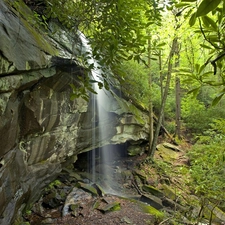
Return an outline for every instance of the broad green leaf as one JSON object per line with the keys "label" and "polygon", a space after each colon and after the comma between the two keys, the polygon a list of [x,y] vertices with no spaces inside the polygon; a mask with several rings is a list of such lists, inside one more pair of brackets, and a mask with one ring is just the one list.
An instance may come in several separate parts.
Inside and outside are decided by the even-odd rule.
{"label": "broad green leaf", "polygon": [[179,4],[175,4],[176,9],[177,8],[180,8],[185,6],[189,6],[189,3],[177,3]]}
{"label": "broad green leaf", "polygon": [[180,68],[179,71],[182,72],[191,73],[190,68]]}
{"label": "broad green leaf", "polygon": [[213,21],[215,20],[213,20],[209,17],[206,15],[202,17],[202,20],[204,24],[208,27],[212,27],[216,32],[218,29],[217,24]]}
{"label": "broad green leaf", "polygon": [[223,84],[218,84],[217,82],[210,80],[204,80],[204,83],[212,86],[220,86]]}
{"label": "broad green leaf", "polygon": [[159,43],[157,46],[157,47],[161,47],[166,45],[166,43],[164,41],[163,43]]}
{"label": "broad green leaf", "polygon": [[[209,71],[204,73],[200,76],[206,77],[207,76],[213,75],[213,72],[212,71]],[[205,69],[205,64],[204,67]]]}
{"label": "broad green leaf", "polygon": [[212,47],[204,44],[200,44],[201,47],[208,49],[212,49]]}
{"label": "broad green leaf", "polygon": [[186,84],[192,84],[193,82],[193,78],[187,78],[189,79],[185,79],[184,82]]}
{"label": "broad green leaf", "polygon": [[214,98],[212,102],[212,106],[213,106],[217,105],[225,93],[225,92],[222,92],[220,93]]}
{"label": "broad green leaf", "polygon": [[202,74],[201,73],[204,69],[206,66],[204,63],[199,69],[198,74]]}
{"label": "broad green leaf", "polygon": [[219,37],[216,35],[208,35],[207,38],[212,42],[219,42]]}
{"label": "broad green leaf", "polygon": [[200,64],[197,64],[196,62],[195,66],[195,70],[199,75]]}
{"label": "broad green leaf", "polygon": [[210,27],[210,24],[206,18],[206,16],[203,16],[202,19],[204,26],[208,28]]}
{"label": "broad green leaf", "polygon": [[195,24],[196,20],[196,13],[193,13],[190,19],[189,20],[189,25],[192,26]]}
{"label": "broad green leaf", "polygon": [[195,88],[189,91],[187,94],[191,94],[192,93],[194,98],[195,97],[196,97],[199,92],[200,88],[201,87],[196,87],[198,88]]}
{"label": "broad green leaf", "polygon": [[212,11],[219,5],[222,0],[203,0],[200,4],[198,8],[196,13],[196,17],[198,17],[203,16],[207,14],[211,11]]}

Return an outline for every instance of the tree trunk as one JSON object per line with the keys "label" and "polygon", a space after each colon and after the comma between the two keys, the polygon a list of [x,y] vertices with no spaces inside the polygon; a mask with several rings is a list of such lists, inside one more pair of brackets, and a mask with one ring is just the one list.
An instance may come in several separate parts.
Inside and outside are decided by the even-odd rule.
{"label": "tree trunk", "polygon": [[[181,138],[181,98],[180,83],[180,79],[176,73],[175,87],[176,97],[176,122],[175,137],[177,136],[180,141]],[[177,40],[177,43],[175,51],[176,57],[175,64],[175,68],[177,68],[179,67],[180,51],[179,44]]]}
{"label": "tree trunk", "polygon": [[[160,75],[160,81],[161,95],[161,101],[162,103],[163,95],[163,81],[164,79],[162,69],[162,59],[161,50],[159,50],[159,57],[158,55],[159,59],[159,69],[160,73],[159,71]],[[162,119],[162,124],[164,127],[164,114],[163,112]]]}
{"label": "tree trunk", "polygon": [[180,141],[181,138],[181,104],[180,89],[180,78],[178,77],[176,77],[176,124],[175,137],[177,136]]}
{"label": "tree trunk", "polygon": [[154,134],[154,130],[153,132],[154,126],[153,128],[154,124],[154,120],[153,115],[154,117],[153,111],[152,94],[152,82],[151,65],[151,41],[150,36],[149,34],[148,47],[148,60],[149,76],[149,88],[150,92],[149,101],[149,153],[150,153],[153,140]]}
{"label": "tree trunk", "polygon": [[178,43],[178,39],[179,38],[175,37],[172,42],[172,45],[169,56],[168,65],[167,78],[165,87],[163,95],[163,98],[161,104],[160,113],[158,118],[158,122],[156,126],[156,127],[152,144],[150,151],[150,157],[153,158],[156,150],[157,142],[160,129],[160,128],[162,124],[162,120],[164,112],[164,110],[168,94],[170,83],[172,71],[173,63],[172,64],[173,57],[175,53],[177,44]]}

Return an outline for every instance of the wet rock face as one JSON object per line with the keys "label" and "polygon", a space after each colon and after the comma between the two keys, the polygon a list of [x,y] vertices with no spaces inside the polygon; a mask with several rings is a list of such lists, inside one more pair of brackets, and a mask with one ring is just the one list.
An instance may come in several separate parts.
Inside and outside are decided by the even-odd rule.
{"label": "wet rock face", "polygon": [[[0,206],[0,224],[11,224],[20,213],[38,199],[42,191],[59,173],[64,165],[75,162],[79,153],[93,149],[92,132],[99,129],[98,123],[92,123],[94,115],[91,107],[92,97],[89,103],[81,98],[70,101],[70,95],[71,91],[70,84],[79,85],[76,75],[83,69],[70,60],[74,57],[69,37],[58,35],[54,40],[39,33],[29,26],[26,21],[1,0],[0,2],[0,31],[1,35],[0,48]],[[107,135],[95,142],[95,147],[111,144],[124,143],[129,140],[134,141],[144,140],[148,137],[145,115],[138,111],[129,103],[124,100],[114,96],[110,96],[107,105],[103,105],[101,109],[106,112],[105,122],[107,130]],[[22,10],[30,11],[24,5]],[[67,47],[63,48],[66,41]],[[63,39],[63,44],[59,44]]]}
{"label": "wet rock face", "polygon": [[[5,208],[1,207],[1,214],[3,215],[2,224],[10,224],[12,219],[19,208],[35,201],[40,194],[42,189],[61,171],[62,163],[64,163],[68,157],[75,157],[77,153],[76,150],[78,125],[81,116],[87,109],[87,103],[82,99],[77,99],[70,102],[70,92],[69,85],[73,80],[70,74],[61,73],[48,78],[43,78],[31,86],[27,86],[24,90],[12,90],[12,92],[8,92],[9,96],[8,101],[3,102],[6,106],[5,109],[1,114],[1,118],[0,131],[1,135],[0,148],[0,156],[1,162],[0,171],[1,181],[0,204],[5,206]],[[6,94],[2,93],[0,96],[0,98]]]}

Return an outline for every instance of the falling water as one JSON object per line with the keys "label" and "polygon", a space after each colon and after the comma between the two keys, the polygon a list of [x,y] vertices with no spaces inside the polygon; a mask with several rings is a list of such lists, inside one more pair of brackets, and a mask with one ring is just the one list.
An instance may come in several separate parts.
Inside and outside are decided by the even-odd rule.
{"label": "falling water", "polygon": [[[92,143],[93,149],[91,154],[92,177],[92,181],[98,183],[100,179],[101,184],[102,180],[106,180],[109,172],[110,171],[103,167],[96,168],[96,156],[97,154],[101,161],[100,164],[105,165],[109,161],[110,155],[108,155],[107,146],[103,146],[103,142],[107,137],[108,132],[105,125],[109,115],[107,113],[105,109],[110,102],[110,96],[109,98],[110,93],[104,87],[100,89],[97,82],[102,82],[102,75],[101,77],[102,72],[101,67],[96,60],[92,57],[92,50],[86,37],[80,32],[79,34],[82,45],[82,54],[86,55],[88,66],[92,66],[91,75],[96,82],[93,83],[93,88],[97,94],[92,94],[92,103],[91,101],[92,107],[92,131],[93,129],[92,138]],[[100,170],[101,178],[97,175],[96,170]],[[110,190],[105,189],[106,192]],[[99,149],[101,146],[101,152]],[[96,146],[99,146],[97,149]],[[97,125],[97,130],[96,128]]]}

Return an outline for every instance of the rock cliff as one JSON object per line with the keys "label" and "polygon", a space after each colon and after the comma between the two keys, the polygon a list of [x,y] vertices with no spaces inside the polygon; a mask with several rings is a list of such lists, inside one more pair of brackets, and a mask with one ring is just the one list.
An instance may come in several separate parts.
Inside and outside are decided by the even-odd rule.
{"label": "rock cliff", "polygon": [[12,224],[22,211],[27,208],[39,198],[43,189],[58,175],[64,165],[75,162],[79,153],[90,150],[96,147],[111,144],[118,144],[130,141],[134,142],[146,140],[148,136],[147,117],[130,103],[116,95],[109,94],[108,103],[100,106],[102,110],[106,112],[105,125],[108,134],[102,139],[98,137],[94,143],[92,139],[93,130],[98,130],[98,123],[92,124],[94,114],[91,105],[95,98],[91,95],[89,103],[80,97],[70,101],[71,90],[70,85],[80,86],[77,76],[83,73],[84,69],[75,59],[77,54],[73,49],[74,42],[73,35],[65,30],[59,29],[54,33],[45,34],[31,23],[33,13],[24,5],[19,5],[16,11],[7,1],[0,1],[0,31],[1,35],[0,46],[0,191],[0,224]]}

